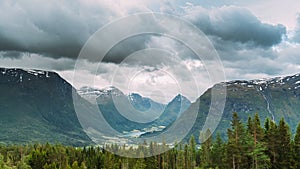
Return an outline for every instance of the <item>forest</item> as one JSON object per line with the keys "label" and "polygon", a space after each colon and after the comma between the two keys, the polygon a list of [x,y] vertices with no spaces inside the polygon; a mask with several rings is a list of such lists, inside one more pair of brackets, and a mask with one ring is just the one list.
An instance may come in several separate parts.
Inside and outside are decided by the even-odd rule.
{"label": "forest", "polygon": [[[298,126],[295,135],[292,135],[289,126],[283,118],[277,123],[267,118],[263,124],[258,114],[253,117],[249,117],[247,123],[242,123],[237,113],[233,113],[231,123],[231,128],[227,130],[227,139],[222,139],[218,133],[214,138],[209,130],[204,133],[200,133],[200,137],[209,136],[207,140],[199,146],[197,146],[195,137],[191,137],[189,143],[179,143],[173,148],[162,154],[151,156],[155,151],[166,148],[164,144],[150,143],[144,143],[134,150],[114,145],[108,146],[104,149],[98,146],[80,147],[74,147],[57,144],[50,144],[12,145],[0,145],[0,168],[3,169],[195,169],[228,169],[262,169],[266,168],[275,169],[300,169],[300,123]],[[114,151],[126,153],[136,153],[142,157],[149,156],[144,158],[128,158],[115,155]]]}

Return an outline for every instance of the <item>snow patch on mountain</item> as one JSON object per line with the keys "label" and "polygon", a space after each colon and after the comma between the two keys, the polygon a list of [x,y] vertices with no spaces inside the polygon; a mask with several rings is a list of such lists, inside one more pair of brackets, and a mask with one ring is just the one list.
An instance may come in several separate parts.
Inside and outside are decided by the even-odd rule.
{"label": "snow patch on mountain", "polygon": [[101,89],[85,86],[83,87],[82,87],[77,91],[79,95],[80,95],[87,100],[92,103],[96,103],[96,99],[99,97],[103,97],[115,96],[119,96],[124,95],[120,90],[112,86],[109,86],[105,88]]}
{"label": "snow patch on mountain", "polygon": [[28,81],[30,81],[34,79],[41,78],[50,78],[50,75],[56,74],[57,73],[47,71],[39,70],[29,69],[9,68],[0,68],[0,75],[5,76],[10,78],[5,78],[7,82],[13,82],[22,83]]}

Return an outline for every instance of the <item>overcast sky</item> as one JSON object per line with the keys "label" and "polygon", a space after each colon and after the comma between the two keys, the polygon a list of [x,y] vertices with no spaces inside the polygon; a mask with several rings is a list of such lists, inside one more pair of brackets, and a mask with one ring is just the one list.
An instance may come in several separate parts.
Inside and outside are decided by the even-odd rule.
{"label": "overcast sky", "polygon": [[[94,33],[105,25],[128,15],[145,12],[161,12],[179,17],[193,24],[206,35],[218,53],[224,67],[226,80],[243,79],[254,79],[295,74],[300,72],[300,2],[293,0],[280,1],[276,0],[266,0],[262,1],[252,0],[233,0],[215,1],[201,0],[179,1],[157,0],[67,0],[63,1],[57,0],[46,1],[38,0],[0,0],[0,67],[14,67],[40,69],[55,71],[77,88],[87,85],[91,85],[87,81],[95,80],[94,87],[102,88],[110,85],[114,85],[126,93],[137,92],[161,102],[167,102],[178,93],[181,93],[193,101],[209,87],[214,84],[207,73],[206,66],[194,56],[193,52],[175,39],[159,35],[141,35],[127,38],[114,46],[101,63],[90,60],[77,60],[78,54],[85,43]],[[75,75],[82,79],[79,83],[73,83],[74,66],[77,61],[86,66]],[[119,30],[123,29],[129,25],[125,24]],[[151,52],[146,50],[156,48]],[[135,25],[137,28],[144,25]],[[194,91],[198,88],[198,92]]]}

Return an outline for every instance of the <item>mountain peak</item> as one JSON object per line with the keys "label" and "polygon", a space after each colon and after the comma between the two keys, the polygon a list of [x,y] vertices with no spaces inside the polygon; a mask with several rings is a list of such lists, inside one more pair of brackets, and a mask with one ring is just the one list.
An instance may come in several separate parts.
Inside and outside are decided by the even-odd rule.
{"label": "mountain peak", "polygon": [[172,101],[178,101],[182,102],[180,101],[184,102],[182,101],[186,102],[190,102],[190,100],[186,97],[181,94],[177,94]]}
{"label": "mountain peak", "polygon": [[113,96],[119,96],[124,95],[122,91],[117,88],[113,86],[108,86],[104,88],[101,89],[93,87],[86,86],[82,86],[78,91],[79,96],[80,95],[87,100],[92,103],[95,103],[96,99],[99,97],[103,99]]}
{"label": "mountain peak", "polygon": [[0,102],[0,117],[1,121],[0,126],[0,137],[3,138],[2,141],[6,141],[14,143],[29,143],[33,141],[45,142],[49,142],[53,143],[60,142],[64,144],[80,144],[88,141],[89,139],[84,132],[77,118],[72,99],[74,88],[56,73],[48,71],[27,69],[7,68],[0,68]]}
{"label": "mountain peak", "polygon": [[109,94],[117,96],[122,95],[124,95],[124,93],[120,90],[117,88],[113,86],[108,86],[102,89],[99,90],[103,92],[103,94],[105,94],[109,95]]}
{"label": "mountain peak", "polygon": [[[47,78],[60,77],[57,73],[49,71],[39,70],[33,69],[29,69],[11,68],[0,68],[0,76],[4,78],[1,78],[1,81],[8,83],[19,83],[31,81],[34,81],[41,78]],[[6,81],[3,81],[4,80]]]}
{"label": "mountain peak", "polygon": [[104,90],[111,91],[116,90],[121,91],[119,89],[113,86],[107,86],[101,89]]}
{"label": "mountain peak", "polygon": [[299,73],[294,75],[281,77],[266,78],[250,80],[235,80],[227,82],[222,82],[218,84],[214,85],[215,86],[221,85],[223,86],[230,87],[234,87],[241,86],[249,88],[255,88],[262,91],[263,90],[270,88],[274,88],[281,87],[285,88],[289,90],[300,88],[300,75]]}

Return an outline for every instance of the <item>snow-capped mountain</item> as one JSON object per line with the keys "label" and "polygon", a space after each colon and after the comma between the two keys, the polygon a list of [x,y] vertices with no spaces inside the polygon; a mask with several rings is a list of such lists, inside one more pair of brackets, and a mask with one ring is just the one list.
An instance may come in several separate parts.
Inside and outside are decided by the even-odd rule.
{"label": "snow-capped mountain", "polygon": [[236,85],[241,85],[245,87],[251,88],[255,88],[261,91],[272,88],[276,88],[280,87],[285,88],[288,90],[292,90],[300,88],[300,82],[299,78],[300,74],[294,74],[296,75],[282,77],[268,78],[264,79],[250,80],[249,81],[243,80],[238,80],[227,82],[221,83],[219,84],[227,86]]}
{"label": "snow-capped mountain", "polygon": [[122,96],[124,95],[122,91],[121,91],[115,87],[111,86],[106,87],[102,89],[95,88],[86,86],[85,86],[76,91],[78,92],[78,94],[90,102],[94,104],[98,103],[96,101],[97,97],[99,99],[106,100],[110,98],[112,96]]}
{"label": "snow-capped mountain", "polygon": [[[57,141],[68,144],[77,145],[90,142],[78,121],[74,108],[72,96],[75,90],[69,83],[60,77],[57,73],[48,71],[21,69],[10,69],[0,68],[0,141],[7,143],[25,143],[33,140],[55,142]],[[102,111],[103,115],[109,124],[118,131],[122,132],[126,131],[129,132],[136,129],[147,133],[159,130],[151,130],[154,128],[161,130],[164,125],[166,127],[171,123],[182,113],[197,109],[198,111],[196,122],[193,127],[187,138],[192,134],[197,138],[209,111],[211,99],[211,89],[208,89],[196,102],[200,104],[200,108],[196,103],[191,104],[185,97],[178,95],[167,105],[161,104],[135,93],[126,95],[115,87],[110,87],[102,89],[97,89],[85,87],[77,91],[86,99],[96,100],[97,105],[93,106],[78,95],[78,100],[82,99],[82,104],[87,113],[87,116],[94,115],[95,111],[90,111],[89,107],[99,107]],[[238,80],[216,84],[214,87],[221,85],[226,86],[227,94],[225,107],[222,118],[218,126],[217,131],[224,135],[229,126],[232,112],[237,112],[243,121],[245,122],[249,116],[259,113],[261,119],[269,118],[278,122],[283,116],[293,130],[300,121],[299,109],[300,111],[300,73],[296,75],[266,79],[250,80]],[[120,107],[131,104],[131,108],[122,109],[129,114],[139,113],[144,115],[151,114],[158,110],[162,113],[157,114],[157,119],[148,123],[135,123],[121,115],[114,103],[113,97],[128,100]],[[17,134],[19,139],[14,139]],[[99,124],[96,120],[95,126]],[[132,109],[137,110],[132,113]]]}
{"label": "snow-capped mountain", "polygon": [[154,101],[150,98],[144,97],[136,93],[130,93],[129,95],[125,95],[122,91],[117,88],[113,86],[109,86],[102,89],[100,89],[86,86],[79,89],[78,92],[81,96],[90,102],[94,104],[102,105],[108,102],[113,102],[114,100],[112,99],[117,98],[121,99],[128,104],[130,104],[133,108],[137,110],[137,111],[146,112],[150,109],[152,109],[151,113],[156,116],[160,116],[158,115],[164,110],[165,106],[165,105]]}
{"label": "snow-capped mountain", "polygon": [[[15,68],[11,69],[7,68],[0,68],[0,74],[2,78],[1,77],[0,82],[5,83],[20,83],[28,81],[32,81],[43,78],[49,78],[52,76],[56,76],[56,73],[52,72],[39,70],[29,69],[19,69]],[[7,78],[4,78],[5,77]]]}
{"label": "snow-capped mountain", "polygon": [[[57,73],[48,71],[21,69],[14,69],[0,68],[0,142],[9,143],[32,143],[33,141],[44,142],[49,142],[53,143],[60,142],[64,144],[75,145],[82,145],[86,143],[92,143],[84,132],[77,118],[73,105],[72,94],[75,89],[66,81],[60,77]],[[77,99],[81,99],[79,95]]]}
{"label": "snow-capped mountain", "polygon": [[[238,80],[216,84],[215,87],[219,85],[226,86],[227,93],[225,107],[222,117],[217,129],[218,132],[225,136],[226,130],[223,130],[230,127],[230,122],[233,112],[237,112],[242,120],[246,123],[249,116],[253,116],[257,112],[262,119],[268,118],[277,122],[282,118],[285,118],[286,122],[291,126],[291,129],[295,129],[300,120],[300,74],[296,74],[290,76],[253,80]],[[199,135],[199,129],[201,129],[206,119],[208,113],[211,100],[211,87],[196,101],[200,103],[197,120],[189,136],[192,134],[197,138]],[[187,111],[191,108],[193,108],[194,102]]]}
{"label": "snow-capped mountain", "polygon": [[[83,87],[78,90],[78,93],[84,98],[94,104],[97,104],[103,115],[112,127],[121,132],[126,131],[132,131],[130,130],[149,128],[168,125],[174,121],[180,114],[186,110],[191,103],[188,99],[181,95],[178,95],[171,100],[167,105],[154,101],[150,98],[144,97],[137,93],[131,93],[126,95],[121,91],[115,87],[110,86],[102,89],[100,89],[89,87]],[[144,119],[146,122],[135,122],[130,120],[130,116],[133,118],[137,118]],[[129,115],[129,119],[123,116],[124,114]]]}

